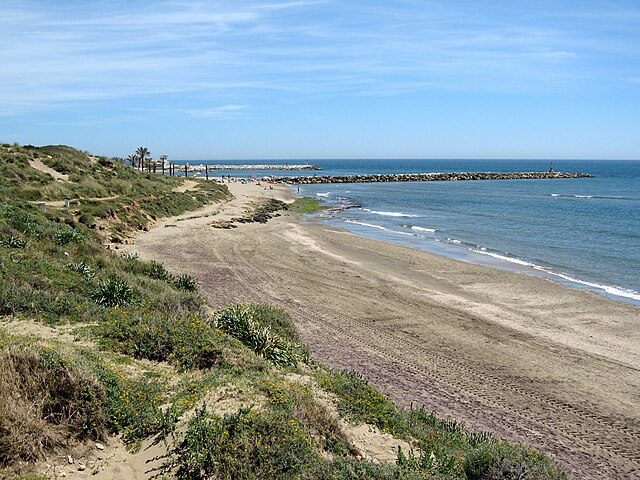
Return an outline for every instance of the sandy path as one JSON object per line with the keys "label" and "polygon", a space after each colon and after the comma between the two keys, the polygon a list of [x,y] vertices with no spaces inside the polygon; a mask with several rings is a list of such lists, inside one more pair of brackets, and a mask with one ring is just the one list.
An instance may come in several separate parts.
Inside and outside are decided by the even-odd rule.
{"label": "sandy path", "polygon": [[[334,367],[358,370],[399,403],[419,405],[462,420],[478,430],[491,430],[506,438],[526,442],[556,456],[578,479],[640,479],[640,309],[523,274],[467,264],[409,248],[363,238],[317,224],[299,224],[286,215],[265,225],[242,225],[230,231],[208,227],[213,218],[202,217],[175,223],[176,228],[158,228],[142,235],[132,248],[144,257],[163,260],[172,270],[194,274],[214,305],[237,301],[265,301],[288,308],[317,358]],[[242,209],[254,194],[279,194],[250,185],[234,192],[238,198],[227,208]],[[221,215],[226,215],[226,208],[217,207]]]}
{"label": "sandy path", "polygon": [[183,193],[189,190],[191,190],[195,188],[195,187],[200,184],[196,181],[192,180],[184,180],[182,184],[176,187],[172,190],[174,192],[178,192]]}

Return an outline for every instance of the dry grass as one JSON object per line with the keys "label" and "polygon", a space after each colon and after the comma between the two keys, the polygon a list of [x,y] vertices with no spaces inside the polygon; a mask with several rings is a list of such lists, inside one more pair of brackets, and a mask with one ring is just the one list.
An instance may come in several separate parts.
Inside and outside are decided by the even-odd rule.
{"label": "dry grass", "polygon": [[87,437],[99,439],[106,436],[105,420],[101,407],[105,395],[101,386],[95,379],[68,368],[55,354],[49,357],[46,349],[8,347],[0,353],[0,465],[11,465],[18,461],[33,461],[44,458],[50,451],[67,446],[78,438]]}

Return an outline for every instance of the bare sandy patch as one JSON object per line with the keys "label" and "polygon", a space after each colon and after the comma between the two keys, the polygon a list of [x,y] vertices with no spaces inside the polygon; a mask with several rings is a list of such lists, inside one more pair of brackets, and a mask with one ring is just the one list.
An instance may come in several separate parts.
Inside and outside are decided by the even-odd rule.
{"label": "bare sandy patch", "polygon": [[62,181],[68,181],[68,175],[60,173],[44,164],[40,159],[28,159],[29,163],[31,167],[44,173],[51,175],[55,180]]}

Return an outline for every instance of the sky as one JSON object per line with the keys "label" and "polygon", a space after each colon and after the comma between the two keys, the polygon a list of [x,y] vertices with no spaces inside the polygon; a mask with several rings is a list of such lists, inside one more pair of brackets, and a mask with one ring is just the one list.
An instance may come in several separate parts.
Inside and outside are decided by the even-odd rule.
{"label": "sky", "polygon": [[0,0],[0,142],[38,145],[65,144],[101,155],[125,156],[145,145],[156,159],[162,153],[175,160],[310,159],[345,158],[640,159],[640,1],[499,0],[473,1],[386,0],[148,1],[140,0]]}

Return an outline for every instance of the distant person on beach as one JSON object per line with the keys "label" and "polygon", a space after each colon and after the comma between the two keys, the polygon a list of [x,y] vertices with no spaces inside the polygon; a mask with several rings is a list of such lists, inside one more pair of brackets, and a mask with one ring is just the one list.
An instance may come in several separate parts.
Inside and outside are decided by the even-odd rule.
{"label": "distant person on beach", "polygon": [[550,165],[549,173],[554,173],[554,166],[552,161]]}

